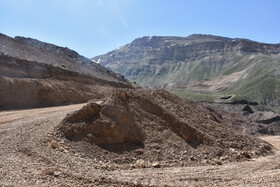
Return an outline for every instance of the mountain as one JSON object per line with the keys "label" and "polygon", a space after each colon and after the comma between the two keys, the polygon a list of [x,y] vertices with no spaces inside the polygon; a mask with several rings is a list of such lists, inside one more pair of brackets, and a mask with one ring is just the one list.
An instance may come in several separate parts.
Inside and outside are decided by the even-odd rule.
{"label": "mountain", "polygon": [[208,101],[213,102],[226,101],[219,98],[227,98],[230,102],[243,100],[255,102],[262,105],[272,107],[280,107],[280,44],[267,44],[239,38],[230,38],[208,35],[195,34],[187,37],[156,36],[139,38],[128,44],[104,55],[97,56],[91,59],[110,69],[125,76],[129,80],[135,82],[144,87],[159,87],[164,88],[173,92],[180,96],[190,98],[196,101]]}
{"label": "mountain", "polygon": [[39,41],[35,39],[16,36],[14,39],[0,34],[1,42],[0,50],[6,55],[12,56],[20,59],[24,59],[32,61],[35,61],[40,63],[51,64],[55,66],[60,66],[66,69],[84,74],[88,74],[97,78],[101,78],[112,81],[121,81],[126,82],[126,80],[121,76],[103,67],[80,55],[76,52],[65,47],[61,47],[51,44]]}
{"label": "mountain", "polygon": [[100,65],[95,63],[72,50],[46,43],[30,38],[18,37],[12,38],[6,35],[0,34],[0,82],[1,86],[0,91],[0,109],[26,108],[59,105],[65,104],[86,102],[90,99],[103,97],[109,89],[114,87],[121,88],[131,88],[130,83],[122,76],[111,71]]}

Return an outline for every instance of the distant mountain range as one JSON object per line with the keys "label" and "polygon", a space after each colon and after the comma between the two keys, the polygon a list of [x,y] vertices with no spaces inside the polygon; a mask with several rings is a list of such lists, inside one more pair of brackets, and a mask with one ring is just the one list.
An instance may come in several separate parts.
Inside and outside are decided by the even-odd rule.
{"label": "distant mountain range", "polygon": [[239,38],[230,38],[208,35],[195,34],[187,37],[155,36],[139,38],[128,44],[106,54],[95,57],[92,60],[122,75],[129,80],[135,82],[144,87],[159,87],[164,88],[173,92],[180,96],[189,98],[196,101],[225,102],[231,102],[244,100],[252,102],[256,102],[261,105],[273,108],[280,106],[280,44],[267,44]]}
{"label": "distant mountain range", "polygon": [[129,88],[133,86],[122,76],[111,71],[100,65],[95,63],[72,50],[43,42],[30,38],[18,37],[12,38],[0,33],[0,109],[28,108],[68,104],[86,102],[90,99],[97,99],[105,96],[109,89],[115,87],[119,88],[125,87]]}

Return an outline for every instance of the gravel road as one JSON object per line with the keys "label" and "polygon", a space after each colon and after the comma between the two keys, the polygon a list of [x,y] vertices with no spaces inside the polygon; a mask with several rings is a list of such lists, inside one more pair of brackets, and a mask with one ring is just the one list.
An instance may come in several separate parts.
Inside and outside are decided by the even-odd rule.
{"label": "gravel road", "polygon": [[[280,186],[280,136],[259,137],[262,139],[274,145],[276,149],[275,155],[253,159],[248,161],[233,163],[222,165],[191,167],[175,167],[132,169],[122,170],[115,168],[109,170],[104,168],[111,163],[101,163],[89,158],[84,157],[70,148],[68,142],[58,138],[54,132],[54,129],[65,116],[70,112],[81,108],[83,104],[65,106],[24,110],[6,111],[0,112],[0,186],[106,186],[166,186],[261,186]],[[49,144],[55,140],[60,148],[54,149]]]}

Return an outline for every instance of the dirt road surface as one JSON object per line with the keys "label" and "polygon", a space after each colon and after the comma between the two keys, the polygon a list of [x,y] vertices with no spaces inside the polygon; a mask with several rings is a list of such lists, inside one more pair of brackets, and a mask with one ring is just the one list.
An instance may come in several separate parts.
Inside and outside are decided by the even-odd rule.
{"label": "dirt road surface", "polygon": [[[74,105],[27,110],[9,111],[0,112],[0,186],[137,186],[238,186],[280,186],[280,136],[260,137],[264,140],[267,141],[275,146],[276,150],[275,154],[270,156],[253,159],[243,162],[233,163],[222,165],[191,167],[150,168],[121,170],[116,167],[110,166],[110,163],[103,163],[83,156],[71,149],[68,143],[61,139],[57,138],[54,133],[54,129],[65,116],[70,112],[81,108],[83,104]],[[60,148],[54,149],[49,144],[55,140]]]}

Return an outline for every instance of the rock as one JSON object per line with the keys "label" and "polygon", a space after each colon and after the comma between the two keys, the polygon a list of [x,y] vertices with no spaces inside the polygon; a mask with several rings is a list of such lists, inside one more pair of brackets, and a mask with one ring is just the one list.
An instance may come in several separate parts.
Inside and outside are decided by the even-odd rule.
{"label": "rock", "polygon": [[137,159],[135,166],[139,168],[144,168],[145,166],[145,161],[143,159],[139,159],[138,161]]}
{"label": "rock", "polygon": [[210,162],[206,159],[205,159],[201,162],[203,163],[207,163]]}
{"label": "rock", "polygon": [[154,152],[159,153],[162,151],[159,149],[158,150],[154,150]]}
{"label": "rock", "polygon": [[227,160],[228,158],[228,156],[222,156],[218,159],[223,160]]}
{"label": "rock", "polygon": [[137,150],[134,151],[135,155],[140,155],[144,154],[144,151],[141,149]]}
{"label": "rock", "polygon": [[242,151],[241,154],[246,158],[250,159],[251,158],[250,154],[246,151]]}
{"label": "rock", "polygon": [[243,112],[244,110],[244,115],[248,115],[252,113],[254,113],[254,112],[251,107],[247,104],[242,110]]}
{"label": "rock", "polygon": [[56,177],[60,177],[58,176],[62,174],[61,173],[60,171],[54,171],[53,175]]}
{"label": "rock", "polygon": [[156,168],[160,168],[161,167],[159,162],[154,162],[152,165],[152,167]]}
{"label": "rock", "polygon": [[125,92],[121,92],[120,94],[120,98],[123,100],[126,100],[127,96]]}
{"label": "rock", "polygon": [[213,165],[222,165],[222,162],[220,160],[216,159],[215,159],[210,163]]}
{"label": "rock", "polygon": [[266,144],[265,144],[260,148],[263,150],[271,151],[272,149],[272,147]]}
{"label": "rock", "polygon": [[50,144],[50,146],[54,149],[58,148],[59,147],[56,141],[52,141]]}
{"label": "rock", "polygon": [[237,158],[244,158],[251,159],[251,158],[250,154],[246,151],[240,151],[242,152],[238,152],[237,156],[239,157]]}
{"label": "rock", "polygon": [[235,152],[237,151],[233,148],[229,148],[229,149],[231,152]]}
{"label": "rock", "polygon": [[255,156],[260,154],[256,151],[251,151],[251,155]]}
{"label": "rock", "polygon": [[191,156],[190,159],[192,161],[196,161],[197,159],[195,157]]}
{"label": "rock", "polygon": [[222,162],[218,160],[217,160],[214,162],[218,165],[222,165]]}

